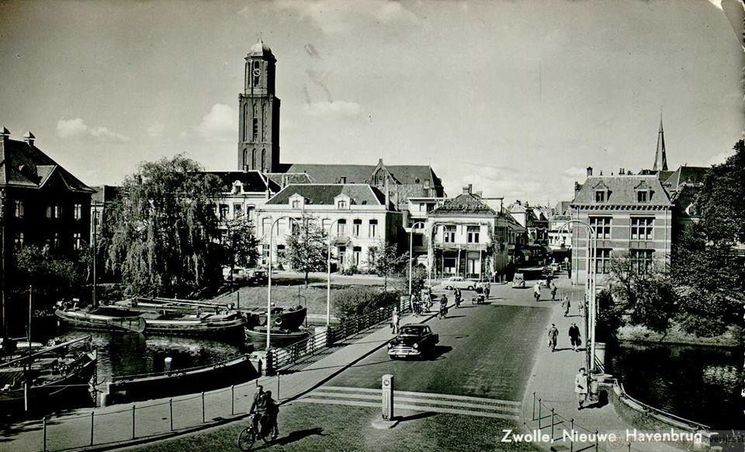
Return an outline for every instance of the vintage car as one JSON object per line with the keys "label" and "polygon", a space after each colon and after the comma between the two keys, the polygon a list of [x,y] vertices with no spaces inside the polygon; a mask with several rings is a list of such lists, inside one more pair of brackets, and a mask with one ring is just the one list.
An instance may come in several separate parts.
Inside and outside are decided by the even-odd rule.
{"label": "vintage car", "polygon": [[512,285],[513,288],[525,288],[526,286],[525,278],[523,273],[515,273],[513,278]]}
{"label": "vintage car", "polygon": [[408,324],[400,327],[398,335],[388,343],[388,354],[391,359],[410,357],[418,357],[431,356],[434,352],[436,344],[439,342],[439,336],[431,331],[430,326],[419,324]]}
{"label": "vintage car", "polygon": [[448,290],[452,290],[457,288],[463,290],[475,290],[476,286],[476,281],[467,280],[461,277],[451,277],[443,281],[442,285]]}

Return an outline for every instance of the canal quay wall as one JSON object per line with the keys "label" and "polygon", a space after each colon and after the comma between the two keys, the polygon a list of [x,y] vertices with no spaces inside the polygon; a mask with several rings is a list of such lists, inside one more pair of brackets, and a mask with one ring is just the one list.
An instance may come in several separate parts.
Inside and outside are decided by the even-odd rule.
{"label": "canal quay wall", "polygon": [[[286,374],[280,372],[275,376],[264,376],[246,383],[210,391],[169,398],[162,398],[140,402],[108,406],[92,410],[80,409],[68,413],[13,425],[6,428],[2,446],[8,450],[103,450],[132,446],[165,439],[241,420],[246,417],[258,384],[271,391],[281,405],[292,401],[325,383],[352,365],[383,347],[393,336],[388,323],[384,322],[379,324],[369,333],[349,339],[337,350],[299,369]],[[402,318],[402,322],[422,322],[434,317],[434,313],[430,316],[415,318],[411,315]]]}

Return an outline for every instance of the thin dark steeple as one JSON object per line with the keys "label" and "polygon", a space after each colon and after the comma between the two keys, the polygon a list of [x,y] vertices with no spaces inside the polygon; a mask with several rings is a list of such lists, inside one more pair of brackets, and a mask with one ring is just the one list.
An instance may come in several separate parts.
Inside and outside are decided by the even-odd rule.
{"label": "thin dark steeple", "polygon": [[666,154],[664,135],[662,116],[662,111],[660,114],[660,121],[658,135],[657,145],[654,163],[652,170],[655,171],[667,171],[668,169]]}

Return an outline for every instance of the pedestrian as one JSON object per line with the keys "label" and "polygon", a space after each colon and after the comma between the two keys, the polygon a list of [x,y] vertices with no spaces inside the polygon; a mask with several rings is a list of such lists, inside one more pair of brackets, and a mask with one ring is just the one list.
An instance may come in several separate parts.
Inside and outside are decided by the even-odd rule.
{"label": "pedestrian", "polygon": [[574,351],[576,352],[578,348],[581,344],[581,334],[579,329],[576,323],[572,323],[568,331],[568,334],[570,338],[570,342]]}
{"label": "pedestrian", "polygon": [[534,286],[534,297],[536,301],[539,301],[540,300],[541,290],[540,282],[536,282],[536,283]]}
{"label": "pedestrian", "polygon": [[438,319],[439,317],[441,319],[446,317],[448,312],[447,304],[448,302],[446,295],[443,295],[440,301],[440,307],[438,315]]}
{"label": "pedestrian", "polygon": [[582,408],[587,398],[588,391],[587,384],[587,377],[586,370],[583,366],[579,371],[575,378],[575,392],[577,396],[578,410],[584,409]]}
{"label": "pedestrian", "polygon": [[488,299],[490,294],[490,283],[487,281],[485,285],[485,286],[484,290],[486,299]]}
{"label": "pedestrian", "polygon": [[556,327],[554,323],[552,325],[548,332],[548,345],[552,352],[554,352],[556,348],[559,331]]}
{"label": "pedestrian", "polygon": [[393,312],[391,325],[393,334],[398,334],[400,320],[400,316],[397,307],[394,307]]}
{"label": "pedestrian", "polygon": [[554,285],[551,290],[551,298],[553,302],[555,299],[558,288]]}
{"label": "pedestrian", "polygon": [[568,314],[571,306],[569,297],[566,295],[565,294],[562,304],[563,309],[564,307],[564,317],[568,317]]}

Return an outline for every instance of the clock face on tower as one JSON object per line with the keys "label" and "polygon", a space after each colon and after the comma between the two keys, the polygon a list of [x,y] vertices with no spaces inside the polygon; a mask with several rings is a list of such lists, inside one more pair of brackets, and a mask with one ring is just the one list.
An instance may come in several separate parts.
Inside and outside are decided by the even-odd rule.
{"label": "clock face on tower", "polygon": [[257,77],[260,75],[260,69],[257,67],[256,66],[253,70],[253,75]]}

